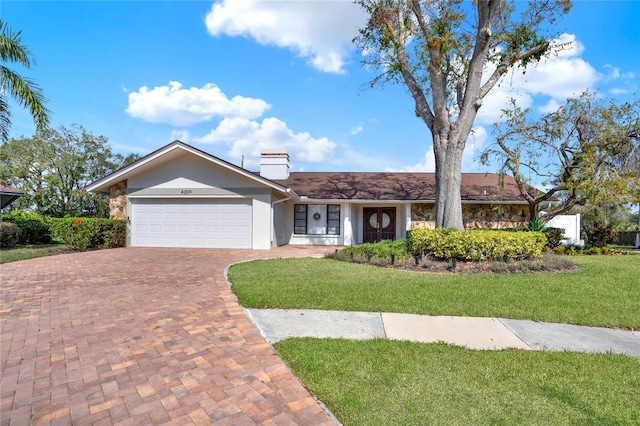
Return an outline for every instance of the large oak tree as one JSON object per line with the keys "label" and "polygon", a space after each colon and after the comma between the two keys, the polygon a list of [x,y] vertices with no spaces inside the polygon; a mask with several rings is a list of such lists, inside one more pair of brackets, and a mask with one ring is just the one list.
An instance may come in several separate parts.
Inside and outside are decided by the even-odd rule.
{"label": "large oak tree", "polygon": [[365,64],[377,67],[382,73],[370,83],[400,82],[405,85],[414,100],[416,116],[426,124],[432,136],[436,167],[436,226],[464,229],[460,191],[462,156],[466,141],[483,100],[505,73],[517,66],[525,67],[538,61],[552,51],[550,45],[551,35],[546,31],[557,15],[568,12],[571,5],[570,0],[534,0],[527,3],[496,0],[479,0],[472,2],[457,0],[355,0],[370,15],[367,24],[353,41],[363,50]]}

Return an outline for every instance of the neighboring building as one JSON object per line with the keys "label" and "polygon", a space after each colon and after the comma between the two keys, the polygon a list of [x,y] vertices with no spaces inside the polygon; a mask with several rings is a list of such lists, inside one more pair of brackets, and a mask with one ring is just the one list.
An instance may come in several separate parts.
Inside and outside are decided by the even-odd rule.
{"label": "neighboring building", "polygon": [[[264,249],[287,244],[350,245],[364,242],[405,238],[407,230],[435,226],[435,178],[433,173],[311,172],[290,172],[289,157],[285,150],[268,150],[262,152],[260,173],[251,172],[179,141],[175,141],[87,186],[88,191],[110,194],[110,218],[128,220],[128,246],[155,247],[198,247]],[[521,197],[514,179],[506,175],[502,185],[498,174],[463,173],[461,189],[464,221],[466,228],[512,227],[528,224],[528,205]]]}
{"label": "neighboring building", "polygon": [[8,206],[14,201],[21,196],[24,195],[24,192],[20,190],[6,185],[0,184],[0,209],[3,209]]}
{"label": "neighboring building", "polygon": [[562,245],[575,245],[583,247],[584,245],[584,240],[580,238],[581,234],[581,214],[576,214],[574,215],[559,215],[554,217],[545,224],[545,226],[555,228],[563,229],[564,233],[562,241]]}

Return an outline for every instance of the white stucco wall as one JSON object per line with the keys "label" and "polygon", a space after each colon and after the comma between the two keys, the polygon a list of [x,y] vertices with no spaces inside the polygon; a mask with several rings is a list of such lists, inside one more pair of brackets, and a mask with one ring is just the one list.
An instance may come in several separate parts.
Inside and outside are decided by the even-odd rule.
{"label": "white stucco wall", "polygon": [[579,213],[575,215],[560,215],[556,216],[547,222],[545,226],[556,228],[564,229],[564,236],[563,243],[568,244],[584,245],[584,240],[580,239],[581,218]]}
{"label": "white stucco wall", "polygon": [[260,187],[257,183],[249,178],[242,176],[237,173],[216,165],[205,159],[186,153],[151,169],[142,172],[128,179],[128,188],[133,191],[144,188],[176,188],[185,187],[193,189],[200,188],[235,188]]}
{"label": "white stucco wall", "polygon": [[258,195],[253,198],[253,249],[267,249],[271,248],[271,196],[267,194],[265,195]]}
{"label": "white stucco wall", "polygon": [[[273,226],[274,226],[271,246],[275,247],[283,245],[288,244],[290,237],[287,224],[287,208],[286,201],[279,203],[273,204]],[[292,224],[291,227],[292,230]]]}

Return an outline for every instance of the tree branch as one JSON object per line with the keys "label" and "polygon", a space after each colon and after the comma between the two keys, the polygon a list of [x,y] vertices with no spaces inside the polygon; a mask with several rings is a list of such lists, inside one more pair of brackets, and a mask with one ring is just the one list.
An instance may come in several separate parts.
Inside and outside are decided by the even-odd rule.
{"label": "tree branch", "polygon": [[490,77],[480,89],[479,99],[483,99],[486,95],[495,85],[499,81],[500,77],[504,74],[517,62],[522,60],[544,52],[549,48],[549,42],[545,42],[530,49],[521,54],[515,54],[504,57],[500,62]]}
{"label": "tree branch", "polygon": [[495,12],[497,1],[477,1],[478,17],[478,24],[474,49],[469,65],[466,86],[464,92],[464,98],[460,113],[461,116],[471,113],[475,114],[480,105],[484,94],[479,92],[484,67],[484,63],[487,56],[490,44],[489,41],[492,35],[491,28],[491,21]]}
{"label": "tree branch", "polygon": [[[406,46],[405,33],[406,29],[403,23],[403,17],[402,8],[398,6],[398,27],[400,34],[394,34],[393,40],[393,44],[396,51],[400,66],[400,72],[414,100],[415,104],[416,115],[422,119],[431,131],[433,131],[435,118],[432,112],[428,101],[421,86],[417,81],[411,70],[410,64],[405,50]],[[392,23],[386,22],[387,30],[393,31]],[[414,6],[413,0],[410,6]]]}

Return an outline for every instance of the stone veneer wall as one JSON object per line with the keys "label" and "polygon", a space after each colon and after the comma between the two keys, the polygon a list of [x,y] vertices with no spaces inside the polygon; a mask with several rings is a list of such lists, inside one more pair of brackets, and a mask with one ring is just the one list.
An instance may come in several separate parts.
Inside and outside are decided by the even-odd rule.
{"label": "stone veneer wall", "polygon": [[412,204],[411,209],[411,229],[435,229],[435,204]]}
{"label": "stone veneer wall", "polygon": [[109,205],[110,213],[110,219],[125,220],[127,215],[127,209],[126,211],[127,201],[127,181],[125,180],[111,186],[110,191]]}
{"label": "stone veneer wall", "polygon": [[[524,226],[529,222],[528,211],[527,206],[517,205],[467,204],[462,204],[463,215],[463,219],[466,229],[489,228],[506,228]],[[433,229],[435,226],[435,204],[413,204],[411,214],[411,229]],[[524,210],[525,217],[521,216]]]}

